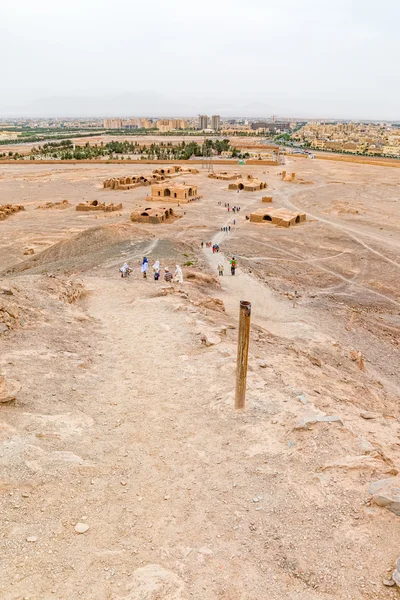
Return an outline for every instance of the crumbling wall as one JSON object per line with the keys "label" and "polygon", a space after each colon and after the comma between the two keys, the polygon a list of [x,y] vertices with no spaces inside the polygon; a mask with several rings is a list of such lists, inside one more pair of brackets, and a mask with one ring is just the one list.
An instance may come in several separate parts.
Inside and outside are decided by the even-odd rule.
{"label": "crumbling wall", "polygon": [[84,212],[91,211],[98,211],[111,212],[115,211],[122,210],[123,206],[122,203],[115,205],[111,202],[108,206],[104,203],[100,203],[96,200],[93,201],[79,204],[76,207],[76,211],[80,211]]}
{"label": "crumbling wall", "polygon": [[38,206],[37,209],[41,209],[45,210],[50,209],[64,209],[68,208],[73,205],[67,200],[61,200],[63,201],[55,202],[47,202],[44,204]]}
{"label": "crumbling wall", "polygon": [[24,211],[25,210],[24,206],[20,205],[15,205],[7,204],[5,205],[0,205],[0,221],[4,220],[13,214],[20,211]]}

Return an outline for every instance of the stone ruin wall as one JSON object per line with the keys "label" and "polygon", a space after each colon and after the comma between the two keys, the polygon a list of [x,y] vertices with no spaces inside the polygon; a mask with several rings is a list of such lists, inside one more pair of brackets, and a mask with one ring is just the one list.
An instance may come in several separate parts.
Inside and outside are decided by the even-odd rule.
{"label": "stone ruin wall", "polygon": [[197,174],[199,173],[198,169],[190,167],[184,168],[177,166],[172,167],[168,167],[164,169],[156,169],[149,175],[126,176],[117,178],[111,178],[103,181],[103,187],[118,190],[127,190],[142,186],[146,186],[185,174]]}
{"label": "stone ruin wall", "polygon": [[17,212],[25,210],[24,206],[20,205],[15,205],[8,204],[4,205],[0,205],[0,221],[7,219],[8,217]]}
{"label": "stone ruin wall", "polygon": [[108,206],[104,203],[100,203],[96,200],[94,201],[85,203],[81,203],[76,206],[76,211],[88,212],[89,211],[97,211],[112,212],[122,210],[123,206],[122,203],[115,205],[111,202]]}

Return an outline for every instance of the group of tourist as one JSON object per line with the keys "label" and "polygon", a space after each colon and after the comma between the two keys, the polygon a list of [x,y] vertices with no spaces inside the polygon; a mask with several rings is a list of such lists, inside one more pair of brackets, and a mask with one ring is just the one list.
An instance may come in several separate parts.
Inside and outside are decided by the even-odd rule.
{"label": "group of tourist", "polygon": [[[232,276],[235,275],[237,264],[235,257],[232,257],[232,258],[229,262]],[[224,275],[224,266],[223,262],[219,262],[217,266],[218,273],[219,277]]]}
{"label": "group of tourist", "polygon": [[[164,272],[164,280],[168,283],[175,282],[179,283],[183,283],[183,276],[182,269],[180,265],[176,265],[175,271],[173,274],[166,265],[163,270]],[[153,277],[155,281],[159,281],[161,274],[161,270],[160,261],[156,260],[152,267]],[[130,276],[133,270],[126,261],[123,266],[119,270],[123,279]],[[147,275],[149,268],[148,258],[144,257],[141,264],[140,271],[144,279],[147,279]]]}
{"label": "group of tourist", "polygon": [[234,213],[240,212],[240,206],[236,206],[230,207],[230,203],[225,203],[225,209],[226,207],[229,213],[232,209],[233,214]]}

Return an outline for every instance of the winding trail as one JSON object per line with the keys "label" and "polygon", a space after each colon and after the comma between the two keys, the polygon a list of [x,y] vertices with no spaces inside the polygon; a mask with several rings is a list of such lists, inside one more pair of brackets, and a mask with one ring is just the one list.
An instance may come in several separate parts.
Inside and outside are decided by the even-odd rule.
{"label": "winding trail", "polygon": [[[230,275],[229,259],[221,252],[213,253],[211,248],[203,248],[203,252],[213,272],[217,273],[218,262],[224,262],[224,275],[221,281],[222,289],[222,297],[228,314],[237,320],[239,303],[242,299],[252,302],[252,321],[275,335],[289,339],[301,338],[316,341],[326,341],[330,338],[316,329],[308,312],[304,307],[301,312],[294,311],[292,305],[271,290],[261,281],[257,279],[252,275],[244,272],[238,265],[235,276]],[[231,234],[218,231],[212,239],[212,243],[221,244],[226,236]]]}
{"label": "winding trail", "polygon": [[[393,245],[399,250],[399,243],[386,237],[366,231],[360,231],[356,228],[338,223],[334,219],[329,219],[318,214],[310,212],[309,210],[291,201],[288,196],[289,196],[288,191],[286,191],[281,196],[281,200],[291,209],[301,212],[305,212],[308,216],[316,219],[332,227],[343,231],[352,239],[361,245],[370,252],[378,256],[382,259],[400,269],[400,264],[379,251],[373,248],[368,244],[357,237],[360,236],[371,238],[380,243]],[[327,187],[327,184],[320,184],[315,188],[322,188]],[[293,191],[290,195],[294,195],[297,191]],[[284,190],[280,190],[281,194]]]}

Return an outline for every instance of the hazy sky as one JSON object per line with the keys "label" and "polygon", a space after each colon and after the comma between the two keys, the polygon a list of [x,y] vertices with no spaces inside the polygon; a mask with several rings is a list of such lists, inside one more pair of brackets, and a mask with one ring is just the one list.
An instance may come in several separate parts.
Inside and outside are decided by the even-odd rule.
{"label": "hazy sky", "polygon": [[218,113],[222,115],[334,117],[343,118],[400,119],[400,83],[399,70],[400,48],[400,0],[248,0],[116,0],[26,0],[12,1],[0,0],[0,115],[48,116],[109,115],[193,115],[199,113]]}

